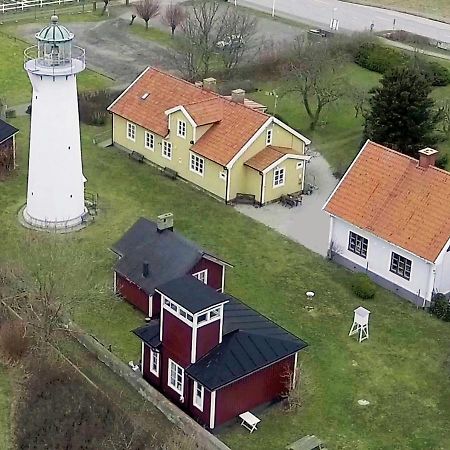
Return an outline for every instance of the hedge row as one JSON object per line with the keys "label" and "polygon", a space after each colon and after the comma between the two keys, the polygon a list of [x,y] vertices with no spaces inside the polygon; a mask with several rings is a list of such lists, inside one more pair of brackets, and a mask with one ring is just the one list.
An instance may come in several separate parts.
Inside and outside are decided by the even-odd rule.
{"label": "hedge row", "polygon": [[[376,43],[371,42],[369,43],[364,43],[360,46],[355,58],[355,63],[366,69],[383,74],[395,67],[412,63],[414,57],[408,55],[404,52],[393,48],[388,48]],[[445,86],[450,84],[450,72],[443,66],[437,62],[420,59],[416,61],[422,70],[424,74],[433,86]]]}

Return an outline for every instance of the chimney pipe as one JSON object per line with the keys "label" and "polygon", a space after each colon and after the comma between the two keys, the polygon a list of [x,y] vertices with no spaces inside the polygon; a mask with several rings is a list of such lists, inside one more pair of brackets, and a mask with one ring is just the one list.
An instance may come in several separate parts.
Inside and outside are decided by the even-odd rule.
{"label": "chimney pipe", "polygon": [[196,87],[202,88],[203,86],[203,82],[201,81],[195,81],[195,83],[194,83]]}
{"label": "chimney pipe", "polygon": [[149,274],[149,263],[146,261],[143,262],[143,266],[142,273],[143,277],[147,278]]}
{"label": "chimney pipe", "polygon": [[206,91],[207,90],[215,92],[217,87],[217,83],[215,78],[211,78],[211,77],[209,78],[205,78],[203,81],[203,87]]}
{"label": "chimney pipe", "polygon": [[231,98],[233,102],[238,103],[244,104],[245,100],[245,94],[246,94],[245,90],[241,89],[234,89],[231,94]]}
{"label": "chimney pipe", "polygon": [[161,234],[164,230],[168,230],[173,231],[173,214],[171,213],[164,213],[166,214],[162,214],[157,217],[157,231]]}
{"label": "chimney pipe", "polygon": [[419,151],[419,167],[426,168],[430,166],[434,166],[436,162],[438,151],[434,149],[430,148],[426,148]]}

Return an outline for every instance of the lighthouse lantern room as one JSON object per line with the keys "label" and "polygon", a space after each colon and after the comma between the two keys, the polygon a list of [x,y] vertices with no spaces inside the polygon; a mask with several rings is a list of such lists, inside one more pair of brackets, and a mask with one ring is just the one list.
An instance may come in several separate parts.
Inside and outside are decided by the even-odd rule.
{"label": "lighthouse lantern room", "polygon": [[78,227],[82,222],[86,211],[84,199],[84,179],[82,165],[76,75],[85,69],[85,51],[73,44],[74,35],[66,28],[58,23],[58,16],[52,16],[51,23],[36,34],[37,44],[25,50],[25,68],[33,86],[27,200],[23,215],[25,220],[30,226],[46,229],[63,229],[68,230]]}

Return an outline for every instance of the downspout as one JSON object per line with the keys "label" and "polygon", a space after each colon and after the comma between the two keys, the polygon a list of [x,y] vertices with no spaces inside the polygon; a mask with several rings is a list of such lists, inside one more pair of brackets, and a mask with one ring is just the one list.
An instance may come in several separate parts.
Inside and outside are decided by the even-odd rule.
{"label": "downspout", "polygon": [[260,205],[262,208],[263,204],[263,199],[264,181],[264,173],[260,171],[261,179],[260,199]]}
{"label": "downspout", "polygon": [[225,197],[225,204],[228,205],[229,200],[228,195],[229,197],[229,171],[227,167],[224,167],[224,169],[226,172],[226,185],[225,190],[226,188]]}

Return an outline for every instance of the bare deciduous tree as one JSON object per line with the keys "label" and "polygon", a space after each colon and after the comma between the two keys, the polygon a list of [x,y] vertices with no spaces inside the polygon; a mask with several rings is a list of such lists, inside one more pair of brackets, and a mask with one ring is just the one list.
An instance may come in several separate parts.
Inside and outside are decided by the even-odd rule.
{"label": "bare deciduous tree", "polygon": [[146,29],[148,29],[148,24],[149,20],[157,16],[160,12],[160,0],[141,0],[135,5],[135,9],[138,16],[144,20],[146,25]]}
{"label": "bare deciduous tree", "polygon": [[165,24],[170,27],[171,31],[171,35],[173,39],[176,28],[186,19],[186,14],[182,6],[178,4],[174,5],[171,2],[166,8],[162,17],[161,16],[161,21]]}
{"label": "bare deciduous tree", "polygon": [[343,63],[345,60],[345,55],[336,48],[324,42],[320,43],[297,42],[294,46],[294,56],[288,65],[287,72],[287,77],[291,84],[287,91],[298,93],[308,115],[310,119],[310,129],[314,130],[318,123],[321,115],[325,107],[337,101],[344,95],[346,83],[341,71]]}

